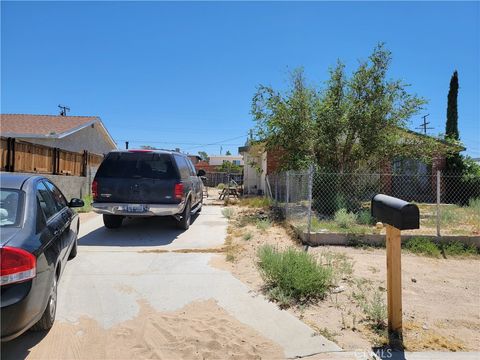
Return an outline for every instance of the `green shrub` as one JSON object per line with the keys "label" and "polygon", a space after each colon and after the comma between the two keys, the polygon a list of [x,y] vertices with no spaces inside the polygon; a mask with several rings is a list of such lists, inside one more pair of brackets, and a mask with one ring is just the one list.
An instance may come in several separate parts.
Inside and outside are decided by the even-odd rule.
{"label": "green shrub", "polygon": [[468,207],[472,210],[478,215],[480,215],[480,198],[472,198],[474,199],[470,199],[469,202]]}
{"label": "green shrub", "polygon": [[309,253],[291,248],[280,251],[268,245],[260,247],[258,254],[259,260],[258,264],[262,276],[269,290],[269,296],[284,306],[288,306],[295,302],[300,303],[316,298],[323,298],[332,283],[332,269],[327,266],[323,266]]}
{"label": "green shrub", "polygon": [[478,252],[476,247],[472,245],[468,246],[460,242],[456,241],[455,242],[449,243],[444,246],[444,251],[446,256],[453,256],[472,255],[477,254]]}
{"label": "green shrub", "polygon": [[359,224],[366,225],[373,225],[375,221],[375,220],[371,215],[370,211],[368,210],[361,210],[357,215],[357,221]]}
{"label": "green shrub", "polygon": [[268,219],[258,219],[256,222],[256,227],[260,230],[265,231],[269,228],[270,228],[272,224],[270,220]]}
{"label": "green shrub", "polygon": [[225,218],[230,219],[234,216],[235,212],[234,209],[227,207],[223,209],[222,210],[222,214]]}
{"label": "green shrub", "polygon": [[247,241],[251,240],[252,236],[253,236],[252,233],[248,232],[243,235],[243,240]]}
{"label": "green shrub", "polygon": [[350,213],[345,209],[343,208],[335,212],[334,220],[335,222],[340,228],[347,229],[355,225],[357,221],[357,217],[354,213]]}
{"label": "green shrub", "polygon": [[92,195],[87,195],[82,199],[84,202],[84,206],[77,209],[77,212],[80,213],[86,213],[91,211],[92,209],[91,205],[93,201],[93,199]]}
{"label": "green shrub", "polygon": [[420,237],[413,237],[408,240],[405,244],[405,248],[409,250],[410,252],[434,257],[439,257],[441,254],[440,250],[436,244],[428,238]]}
{"label": "green shrub", "polygon": [[365,314],[367,318],[372,324],[375,329],[384,329],[387,316],[387,308],[381,292],[377,290],[374,293],[371,299],[365,298],[361,305]]}
{"label": "green shrub", "polygon": [[220,182],[217,186],[218,189],[223,190],[225,188],[225,184],[221,183]]}
{"label": "green shrub", "polygon": [[242,198],[239,203],[240,206],[245,206],[253,208],[269,208],[271,205],[271,200],[267,197],[252,197],[248,198]]}

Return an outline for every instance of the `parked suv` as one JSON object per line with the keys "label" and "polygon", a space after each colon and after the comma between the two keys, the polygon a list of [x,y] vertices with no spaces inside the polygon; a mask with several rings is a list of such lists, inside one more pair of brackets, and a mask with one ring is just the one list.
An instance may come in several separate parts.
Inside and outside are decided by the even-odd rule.
{"label": "parked suv", "polygon": [[124,150],[110,152],[99,167],[92,184],[93,201],[92,205],[95,212],[103,214],[104,225],[108,228],[120,228],[124,217],[174,216],[177,220],[179,227],[185,230],[189,228],[192,214],[201,211],[203,200],[203,184],[199,176],[205,175],[201,169],[198,175],[189,157],[177,152],[162,150]]}

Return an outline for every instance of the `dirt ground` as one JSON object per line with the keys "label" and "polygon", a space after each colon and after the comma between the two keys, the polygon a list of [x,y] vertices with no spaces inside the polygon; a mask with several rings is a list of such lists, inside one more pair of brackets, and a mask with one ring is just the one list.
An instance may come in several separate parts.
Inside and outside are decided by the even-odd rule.
{"label": "dirt ground", "polygon": [[[178,359],[259,359],[263,358],[274,359],[283,358],[283,350],[276,344],[265,338],[254,330],[232,317],[213,300],[192,302],[176,312],[162,313],[156,311],[145,301],[140,301],[140,311],[137,317],[106,329],[91,318],[82,318],[75,324],[56,322],[47,337],[29,350],[28,359]],[[23,348],[19,346],[16,358],[24,358],[28,354],[22,354]],[[68,341],[71,343],[58,346],[58,341]]]}
{"label": "dirt ground", "polygon": [[[403,252],[402,258],[404,340],[405,348],[410,351],[430,350],[451,351],[480,351],[480,258],[476,256],[461,258],[438,259],[425,257]],[[309,252],[318,256],[329,253],[346,259],[346,263],[351,265],[351,274],[338,281],[335,289],[324,300],[308,306],[292,307],[287,309],[324,336],[337,343],[345,350],[364,349],[383,344],[386,339],[385,331],[375,330],[368,321],[359,299],[370,301],[377,291],[386,303],[386,254],[384,249],[340,247],[325,247],[309,248]],[[261,230],[252,222],[238,221],[244,214],[254,214],[255,210],[233,206],[234,215],[230,221],[227,257],[220,255],[212,261],[212,265],[231,271],[233,275],[250,286],[257,292],[262,292],[263,282],[257,268],[257,249],[264,244],[270,244],[282,248],[290,246],[302,247],[282,226],[274,224],[267,229]]]}

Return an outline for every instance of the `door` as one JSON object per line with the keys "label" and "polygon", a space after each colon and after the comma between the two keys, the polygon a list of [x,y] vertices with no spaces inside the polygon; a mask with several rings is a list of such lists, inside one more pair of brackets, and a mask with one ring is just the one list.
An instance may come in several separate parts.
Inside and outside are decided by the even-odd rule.
{"label": "door", "polygon": [[195,191],[196,197],[196,202],[200,202],[203,198],[203,183],[201,179],[197,175],[196,170],[193,164],[189,158],[186,158],[187,164],[188,164],[191,171],[191,177]]}
{"label": "door", "polygon": [[192,175],[192,171],[187,160],[185,156],[179,155],[174,155],[176,160],[177,165],[185,188],[187,193],[190,192],[191,196],[191,202],[192,208],[197,202],[197,196],[196,192],[195,183]]}
{"label": "door", "polygon": [[36,186],[36,195],[42,212],[45,218],[48,231],[50,235],[50,240],[48,246],[50,254],[53,254],[55,261],[58,259],[63,259],[64,251],[64,243],[62,238],[65,225],[65,221],[60,213],[58,212],[57,207],[51,192],[47,187],[43,181],[39,181]]}
{"label": "door", "polygon": [[53,199],[57,212],[63,221],[61,240],[62,244],[62,259],[69,255],[69,250],[75,239],[75,230],[71,229],[72,225],[72,221],[74,213],[68,206],[68,202],[62,193],[54,184],[47,180],[45,180],[44,183],[49,191]]}

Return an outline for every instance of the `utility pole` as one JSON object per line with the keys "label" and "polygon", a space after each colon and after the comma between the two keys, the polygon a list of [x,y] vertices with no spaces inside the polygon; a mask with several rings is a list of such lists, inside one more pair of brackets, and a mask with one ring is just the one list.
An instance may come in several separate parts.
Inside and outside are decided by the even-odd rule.
{"label": "utility pole", "polygon": [[222,155],[223,147],[224,146],[220,146],[220,155]]}
{"label": "utility pole", "polygon": [[427,129],[433,129],[432,127],[428,127],[426,126],[430,124],[430,122],[427,122],[426,119],[429,115],[429,114],[422,116],[423,120],[423,123],[418,127],[416,129],[422,130],[425,135],[427,135]]}
{"label": "utility pole", "polygon": [[71,111],[70,110],[70,108],[66,106],[60,105],[58,105],[58,108],[60,108],[60,116],[67,116],[67,112]]}
{"label": "utility pole", "polygon": [[125,148],[128,149],[129,147],[129,141],[125,141]]}

